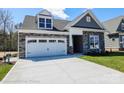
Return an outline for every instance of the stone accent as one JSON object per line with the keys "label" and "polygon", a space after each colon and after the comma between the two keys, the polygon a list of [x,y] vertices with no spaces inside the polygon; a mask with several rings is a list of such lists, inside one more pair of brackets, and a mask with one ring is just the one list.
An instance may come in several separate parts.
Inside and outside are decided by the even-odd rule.
{"label": "stone accent", "polygon": [[73,54],[73,47],[71,46],[68,47],[68,52],[69,54]]}
{"label": "stone accent", "polygon": [[124,51],[124,48],[119,48],[119,51]]}
{"label": "stone accent", "polygon": [[29,37],[42,37],[40,38],[45,37],[46,37],[53,38],[51,37],[57,38],[66,37],[67,39],[67,48],[69,45],[68,36],[66,35],[61,35],[47,34],[43,34],[29,33],[19,33],[19,57],[21,58],[25,58],[25,40],[26,36]]}
{"label": "stone accent", "polygon": [[[105,50],[104,43],[104,33],[102,32],[95,32],[83,31],[83,54],[86,54],[91,51],[102,52],[106,51]],[[100,48],[95,50],[94,49],[90,49],[89,40],[89,36],[92,35],[99,35],[99,43],[100,47],[99,45]]]}

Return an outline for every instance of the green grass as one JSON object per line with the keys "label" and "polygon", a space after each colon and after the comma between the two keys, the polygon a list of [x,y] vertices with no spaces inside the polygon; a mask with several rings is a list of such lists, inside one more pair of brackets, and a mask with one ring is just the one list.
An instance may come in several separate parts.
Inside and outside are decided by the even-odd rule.
{"label": "green grass", "polygon": [[12,67],[14,65],[8,64],[0,64],[0,81],[3,79],[8,72]]}
{"label": "green grass", "polygon": [[124,72],[124,52],[112,52],[114,53],[109,53],[105,55],[101,56],[82,56],[79,58],[83,59],[96,63],[101,65],[105,65],[104,66],[112,68],[122,72]]}

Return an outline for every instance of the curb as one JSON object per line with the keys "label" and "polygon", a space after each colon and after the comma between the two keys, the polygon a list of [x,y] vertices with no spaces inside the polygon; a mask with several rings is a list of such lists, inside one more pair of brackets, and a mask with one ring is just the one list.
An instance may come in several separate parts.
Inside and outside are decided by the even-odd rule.
{"label": "curb", "polygon": [[6,79],[8,76],[12,71],[15,67],[19,61],[17,60],[16,64],[13,66],[5,76],[0,83],[1,84],[3,84]]}

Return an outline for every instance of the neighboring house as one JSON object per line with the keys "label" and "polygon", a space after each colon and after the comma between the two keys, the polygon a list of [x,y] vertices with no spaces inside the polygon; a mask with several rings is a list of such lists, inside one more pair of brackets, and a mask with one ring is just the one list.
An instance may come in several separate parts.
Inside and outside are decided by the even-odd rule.
{"label": "neighboring house", "polygon": [[124,16],[120,16],[106,21],[104,22],[103,23],[107,31],[105,33],[105,46],[106,50],[111,51],[115,51],[124,50]]}
{"label": "neighboring house", "polygon": [[20,58],[35,57],[51,56],[64,55],[78,53],[86,54],[90,52],[94,52],[98,53],[100,52],[104,52],[105,48],[104,47],[104,31],[105,31],[103,26],[100,22],[91,11],[92,10],[88,10],[73,20],[71,21],[66,20],[54,19],[51,13],[46,10],[43,10],[35,16],[25,16],[24,23],[23,21],[22,29],[19,29],[19,56]]}

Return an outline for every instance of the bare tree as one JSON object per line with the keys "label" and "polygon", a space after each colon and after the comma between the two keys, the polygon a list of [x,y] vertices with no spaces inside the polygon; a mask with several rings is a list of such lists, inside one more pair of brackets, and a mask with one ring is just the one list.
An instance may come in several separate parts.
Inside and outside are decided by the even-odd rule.
{"label": "bare tree", "polygon": [[11,24],[12,17],[10,12],[8,10],[4,9],[0,9],[0,28],[3,29],[3,38],[4,46],[3,44],[4,54],[4,61],[5,63],[5,58],[6,48],[5,50],[6,44],[6,38],[5,34],[6,36],[6,31],[8,27],[8,24]]}
{"label": "bare tree", "polygon": [[8,39],[9,42],[9,50],[10,52],[13,48],[13,36],[14,26],[13,22],[12,22],[8,24],[7,27],[9,34],[8,32],[9,40]]}

